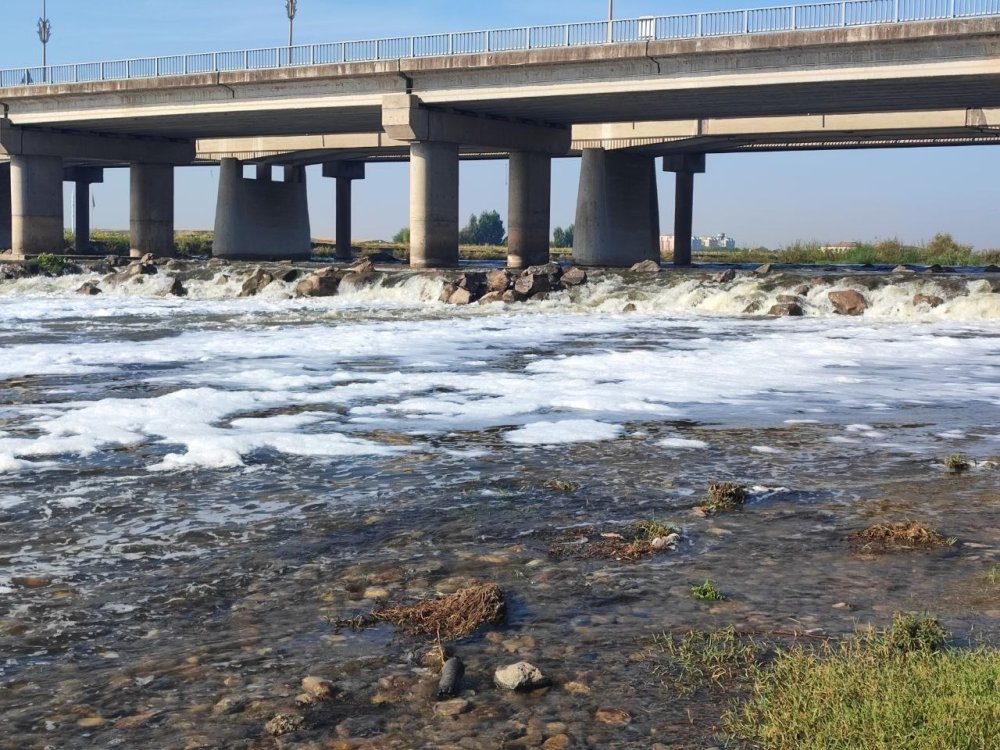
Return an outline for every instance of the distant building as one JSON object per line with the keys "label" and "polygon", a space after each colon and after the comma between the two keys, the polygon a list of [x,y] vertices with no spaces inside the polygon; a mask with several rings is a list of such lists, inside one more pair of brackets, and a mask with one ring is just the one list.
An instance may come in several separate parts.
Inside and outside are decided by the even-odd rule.
{"label": "distant building", "polygon": [[[713,236],[691,237],[692,250],[734,250],[736,247],[736,241],[722,232],[721,234]],[[660,249],[662,254],[673,254],[675,246],[675,237],[671,235],[660,236]]]}
{"label": "distant building", "polygon": [[820,247],[821,252],[831,255],[841,255],[856,249],[860,244],[856,242],[843,242],[839,243]]}

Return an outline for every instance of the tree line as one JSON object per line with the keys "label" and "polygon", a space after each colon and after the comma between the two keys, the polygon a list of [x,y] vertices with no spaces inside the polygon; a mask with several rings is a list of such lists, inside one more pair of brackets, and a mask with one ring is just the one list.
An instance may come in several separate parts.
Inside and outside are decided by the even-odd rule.
{"label": "tree line", "polygon": [[[498,211],[494,210],[471,215],[466,225],[460,230],[459,241],[461,245],[502,246],[507,244],[507,237],[505,225]],[[552,246],[558,248],[569,248],[573,247],[574,225],[570,224],[567,228],[557,227],[553,230],[552,241]],[[410,241],[410,227],[404,227],[393,238],[393,243],[409,245]]]}

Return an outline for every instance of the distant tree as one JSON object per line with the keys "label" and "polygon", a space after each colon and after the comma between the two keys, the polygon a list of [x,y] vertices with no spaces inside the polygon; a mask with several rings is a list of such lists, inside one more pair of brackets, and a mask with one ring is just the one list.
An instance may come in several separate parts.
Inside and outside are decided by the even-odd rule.
{"label": "distant tree", "polygon": [[951,234],[943,233],[939,233],[934,236],[931,241],[927,244],[926,249],[930,254],[936,256],[959,255],[968,254],[972,252],[972,246],[958,244]]}
{"label": "distant tree", "polygon": [[396,233],[393,238],[393,242],[398,244],[410,245],[410,227],[404,227]]}
{"label": "distant tree", "polygon": [[564,229],[561,227],[556,227],[553,232],[553,247],[560,248],[569,248],[573,247],[574,239],[574,233],[575,225],[572,224]]}
{"label": "distant tree", "polygon": [[470,216],[469,222],[460,232],[460,240],[461,244],[478,245],[503,245],[505,241],[505,229],[502,219],[497,211],[484,211],[478,217],[474,215]]}

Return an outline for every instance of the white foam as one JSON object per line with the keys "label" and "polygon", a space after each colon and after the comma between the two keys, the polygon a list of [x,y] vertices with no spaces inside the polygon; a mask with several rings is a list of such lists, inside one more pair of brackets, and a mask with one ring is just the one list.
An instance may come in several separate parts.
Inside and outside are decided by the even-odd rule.
{"label": "white foam", "polygon": [[518,445],[548,445],[613,440],[623,431],[622,426],[605,423],[593,420],[563,420],[559,421],[544,421],[534,422],[519,429],[505,433],[504,437],[508,442]]}
{"label": "white foam", "polygon": [[708,448],[709,444],[704,441],[696,439],[687,439],[679,437],[669,437],[657,441],[657,445],[663,447],[677,449],[701,449]]}

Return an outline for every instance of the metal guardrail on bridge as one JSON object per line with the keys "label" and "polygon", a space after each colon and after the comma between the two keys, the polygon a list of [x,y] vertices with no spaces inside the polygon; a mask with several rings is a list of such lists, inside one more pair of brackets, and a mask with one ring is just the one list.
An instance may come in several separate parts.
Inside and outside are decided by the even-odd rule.
{"label": "metal guardrail on bridge", "polygon": [[661,40],[667,40],[918,22],[948,19],[1000,16],[1000,0],[843,0],[831,2],[593,22],[450,33],[297,46],[141,58],[125,60],[0,70],[0,87],[8,87],[161,77],[192,74],[439,56]]}

